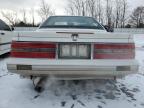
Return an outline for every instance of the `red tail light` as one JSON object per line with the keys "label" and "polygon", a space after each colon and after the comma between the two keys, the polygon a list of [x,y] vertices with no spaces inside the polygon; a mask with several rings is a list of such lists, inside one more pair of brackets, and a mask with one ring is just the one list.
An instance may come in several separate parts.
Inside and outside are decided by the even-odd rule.
{"label": "red tail light", "polygon": [[39,42],[18,42],[14,41],[13,40],[12,44],[11,48],[12,46],[11,56],[13,57],[28,58],[52,58],[50,59],[55,58],[56,54],[56,45],[55,43]]}
{"label": "red tail light", "polygon": [[101,43],[99,44],[95,44],[94,47],[94,59],[131,59],[135,58],[135,47],[134,43],[130,43],[126,44],[127,43],[122,44],[112,43],[114,44],[109,43],[107,44],[103,43],[103,44]]}

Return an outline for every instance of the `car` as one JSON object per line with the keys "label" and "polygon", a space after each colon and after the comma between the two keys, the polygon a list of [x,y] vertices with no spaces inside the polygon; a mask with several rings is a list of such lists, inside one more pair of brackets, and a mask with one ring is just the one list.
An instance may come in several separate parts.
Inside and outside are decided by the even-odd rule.
{"label": "car", "polygon": [[53,77],[59,79],[77,80],[82,79],[112,79],[121,78],[127,75],[137,73],[138,71],[138,63],[135,59],[135,45],[132,34],[117,33],[113,33],[107,32],[105,28],[98,22],[94,18],[90,17],[80,16],[50,16],[47,20],[42,23],[36,31],[21,32],[13,39],[12,43],[11,58],[8,60],[7,65],[9,72],[17,73],[25,77]]}
{"label": "car", "polygon": [[0,55],[10,52],[11,47],[11,43],[13,35],[13,31],[12,33],[13,29],[9,26],[5,23],[5,22],[0,19]]}

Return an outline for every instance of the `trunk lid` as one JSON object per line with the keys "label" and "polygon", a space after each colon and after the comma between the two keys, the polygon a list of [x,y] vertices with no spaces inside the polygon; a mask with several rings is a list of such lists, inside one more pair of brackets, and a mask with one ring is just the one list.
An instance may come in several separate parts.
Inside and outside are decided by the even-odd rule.
{"label": "trunk lid", "polygon": [[133,40],[133,38],[130,34],[114,33],[108,33],[104,31],[82,29],[78,29],[74,30],[75,29],[60,30],[57,29],[53,30],[42,31],[26,32],[22,32],[18,34],[18,35],[12,43],[12,49],[11,53],[12,57],[36,58],[60,59],[133,59],[135,56],[135,48]]}
{"label": "trunk lid", "polygon": [[20,32],[18,35],[18,41],[38,41],[59,42],[90,42],[94,43],[97,42],[105,42],[110,43],[108,42],[117,43],[126,43],[133,42],[133,39],[131,35],[130,34],[118,33],[110,33],[106,32],[103,30],[99,30],[83,29],[52,29],[48,30],[39,30],[31,32]]}

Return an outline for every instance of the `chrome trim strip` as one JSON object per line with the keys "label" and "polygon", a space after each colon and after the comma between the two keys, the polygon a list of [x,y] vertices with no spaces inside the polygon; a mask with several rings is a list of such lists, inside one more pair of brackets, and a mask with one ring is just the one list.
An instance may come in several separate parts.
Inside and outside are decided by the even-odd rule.
{"label": "chrome trim strip", "polygon": [[91,46],[91,60],[93,60],[94,56],[93,58],[94,54],[94,43],[92,43]]}

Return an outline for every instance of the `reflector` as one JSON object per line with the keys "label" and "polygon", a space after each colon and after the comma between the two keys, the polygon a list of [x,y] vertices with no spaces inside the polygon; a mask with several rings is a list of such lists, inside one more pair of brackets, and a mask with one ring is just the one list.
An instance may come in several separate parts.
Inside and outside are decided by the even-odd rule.
{"label": "reflector", "polygon": [[71,55],[73,56],[77,56],[77,46],[76,45],[72,45],[71,48]]}
{"label": "reflector", "polygon": [[68,45],[62,45],[61,48],[61,56],[65,56],[65,57],[70,55],[70,46]]}
{"label": "reflector", "polygon": [[88,47],[85,45],[79,45],[79,56],[84,57],[88,57],[88,56],[89,51],[88,53]]}

